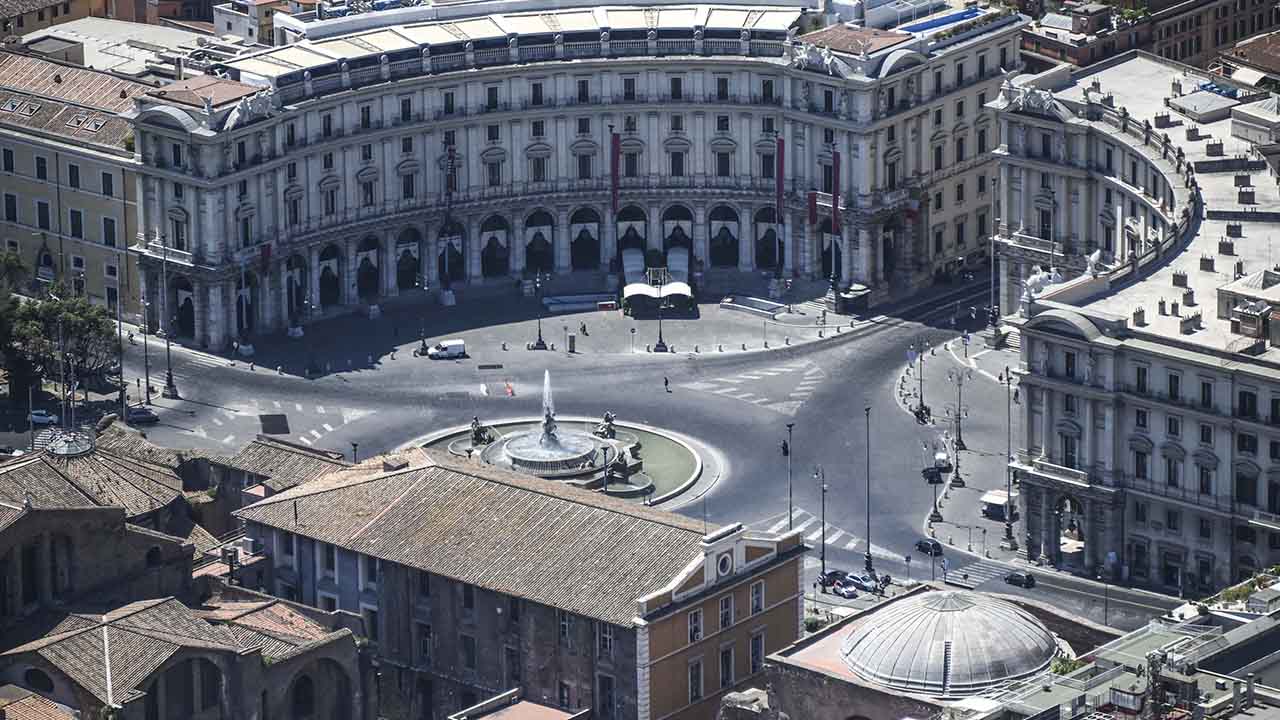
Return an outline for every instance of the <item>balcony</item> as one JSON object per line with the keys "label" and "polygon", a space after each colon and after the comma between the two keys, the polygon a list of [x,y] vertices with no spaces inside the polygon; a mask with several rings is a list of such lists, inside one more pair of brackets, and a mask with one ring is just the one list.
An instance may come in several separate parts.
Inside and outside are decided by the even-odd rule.
{"label": "balcony", "polygon": [[1231,503],[1229,498],[1220,498],[1212,494],[1201,494],[1197,488],[1184,487],[1180,485],[1169,485],[1167,481],[1161,482],[1148,478],[1138,478],[1127,473],[1116,475],[1122,486],[1140,493],[1155,497],[1180,501],[1199,507],[1214,509],[1223,512],[1231,512]]}
{"label": "balcony", "polygon": [[1023,451],[1017,451],[1015,464],[1023,470],[1069,484],[1085,487],[1091,485],[1090,475],[1087,471],[1068,467],[1052,462],[1052,457],[1039,457]]}
{"label": "balcony", "polygon": [[1280,532],[1280,515],[1258,509],[1250,508],[1240,508],[1237,513],[1246,518],[1250,524],[1260,526],[1274,532]]}

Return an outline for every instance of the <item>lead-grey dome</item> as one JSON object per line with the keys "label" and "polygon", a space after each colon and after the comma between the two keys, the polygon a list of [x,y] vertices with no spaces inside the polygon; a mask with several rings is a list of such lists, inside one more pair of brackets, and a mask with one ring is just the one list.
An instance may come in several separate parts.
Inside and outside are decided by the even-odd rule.
{"label": "lead-grey dome", "polygon": [[934,591],[890,604],[874,612],[850,632],[841,649],[845,663],[863,679],[898,690],[942,697],[964,696],[979,693],[1005,683],[1037,674],[1048,667],[1056,653],[1057,645],[1052,633],[1036,618],[1010,602],[972,592]]}

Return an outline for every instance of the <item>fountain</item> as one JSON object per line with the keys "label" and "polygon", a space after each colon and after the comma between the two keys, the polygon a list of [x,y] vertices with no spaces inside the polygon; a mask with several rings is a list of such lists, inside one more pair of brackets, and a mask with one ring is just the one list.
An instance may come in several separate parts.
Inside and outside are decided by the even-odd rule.
{"label": "fountain", "polygon": [[509,464],[512,469],[544,477],[551,477],[595,471],[607,465],[611,456],[616,456],[619,449],[612,444],[583,432],[558,428],[555,418],[549,371],[545,371],[543,391],[543,419],[539,430],[517,433],[487,447],[481,456],[488,462],[499,464]]}

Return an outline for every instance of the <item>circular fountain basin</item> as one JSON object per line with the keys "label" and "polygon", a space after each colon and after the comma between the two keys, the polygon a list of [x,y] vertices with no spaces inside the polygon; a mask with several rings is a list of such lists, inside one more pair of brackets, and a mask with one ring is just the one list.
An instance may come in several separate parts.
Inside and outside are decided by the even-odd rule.
{"label": "circular fountain basin", "polygon": [[600,442],[592,436],[563,430],[555,436],[544,437],[541,431],[519,433],[502,441],[503,450],[513,468],[536,474],[555,474],[594,466]]}

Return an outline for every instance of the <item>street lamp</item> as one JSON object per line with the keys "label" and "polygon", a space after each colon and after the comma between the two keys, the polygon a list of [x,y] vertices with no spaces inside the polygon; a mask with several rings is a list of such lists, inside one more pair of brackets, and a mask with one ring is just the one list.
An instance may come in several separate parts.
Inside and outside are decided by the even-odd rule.
{"label": "street lamp", "polygon": [[162,392],[163,397],[173,399],[180,397],[174,379],[172,371],[171,350],[172,319],[167,315],[167,298],[169,287],[167,283],[167,245],[165,236],[162,232],[159,236],[162,249],[162,274],[161,315],[166,320],[163,328],[165,335],[166,359],[166,379],[165,386]]}
{"label": "street lamp", "polygon": [[916,410],[917,418],[922,420],[926,417],[927,407],[924,401],[924,372],[925,354],[931,348],[926,338],[922,338],[909,346],[909,356],[910,364],[918,364],[918,404]]}
{"label": "street lamp", "polygon": [[657,306],[658,326],[658,336],[657,341],[654,346],[654,352],[660,352],[664,353],[668,351],[668,347],[663,336],[663,308],[664,302],[662,297],[659,297]]}
{"label": "street lamp", "polygon": [[144,308],[144,321],[141,330],[142,330],[144,350],[144,392],[145,402],[148,406],[152,404],[151,398],[152,388],[150,384],[149,373],[149,351],[148,338],[152,303],[146,300],[142,300],[142,304]]}
{"label": "street lamp", "polygon": [[[313,374],[317,375],[320,373],[320,369],[310,334],[304,331],[304,335],[307,339],[308,353],[308,362],[305,373],[309,376]],[[314,306],[310,298],[308,297],[303,299],[302,305],[305,316],[310,318],[314,310]]]}
{"label": "street lamp", "polygon": [[543,290],[542,285],[542,272],[538,271],[535,276],[535,295],[538,301],[537,318],[537,328],[538,334],[537,339],[533,346],[534,350],[546,350],[547,346],[542,335],[542,315],[543,311],[542,294]]}
{"label": "street lamp", "polygon": [[785,424],[788,432],[787,440],[782,443],[782,452],[787,461],[788,495],[788,529],[789,531],[794,529],[792,466],[791,454],[792,450],[792,437],[794,422]]}
{"label": "street lamp", "polygon": [[1104,574],[1100,573],[1097,576],[1097,581],[1104,583],[1104,625],[1109,626],[1109,583],[1105,578]]}
{"label": "street lamp", "polygon": [[1006,496],[1004,512],[1005,518],[1005,535],[1004,544],[1011,550],[1017,550],[1017,544],[1013,532],[1012,512],[1013,508],[1012,497],[1012,482],[1013,474],[1011,463],[1013,458],[1012,451],[1011,411],[1012,399],[1012,375],[1007,365],[999,379],[1006,387],[1007,433],[1006,480]]}
{"label": "street lamp", "polygon": [[358,442],[352,442],[351,444],[353,456],[353,464],[358,462]]}
{"label": "street lamp", "polygon": [[866,540],[867,544],[865,556],[865,569],[868,575],[873,575],[874,571],[871,549],[871,482],[870,459],[870,437],[871,407],[867,405],[864,409],[866,424],[866,477],[865,481],[866,487]]}
{"label": "street lamp", "polygon": [[828,490],[828,486],[825,481],[825,474],[823,466],[817,465],[812,476],[819,482],[821,493],[821,514],[822,518],[820,560],[821,560],[821,573],[825,578],[826,570],[825,560],[826,544],[826,524],[825,520],[826,502],[826,495]]}
{"label": "street lamp", "polygon": [[955,447],[957,451],[967,450],[962,436],[962,420],[967,413],[962,401],[963,386],[973,378],[972,370],[963,370],[953,369],[948,371],[947,376],[948,380],[957,386],[957,399],[955,411],[956,433]]}

